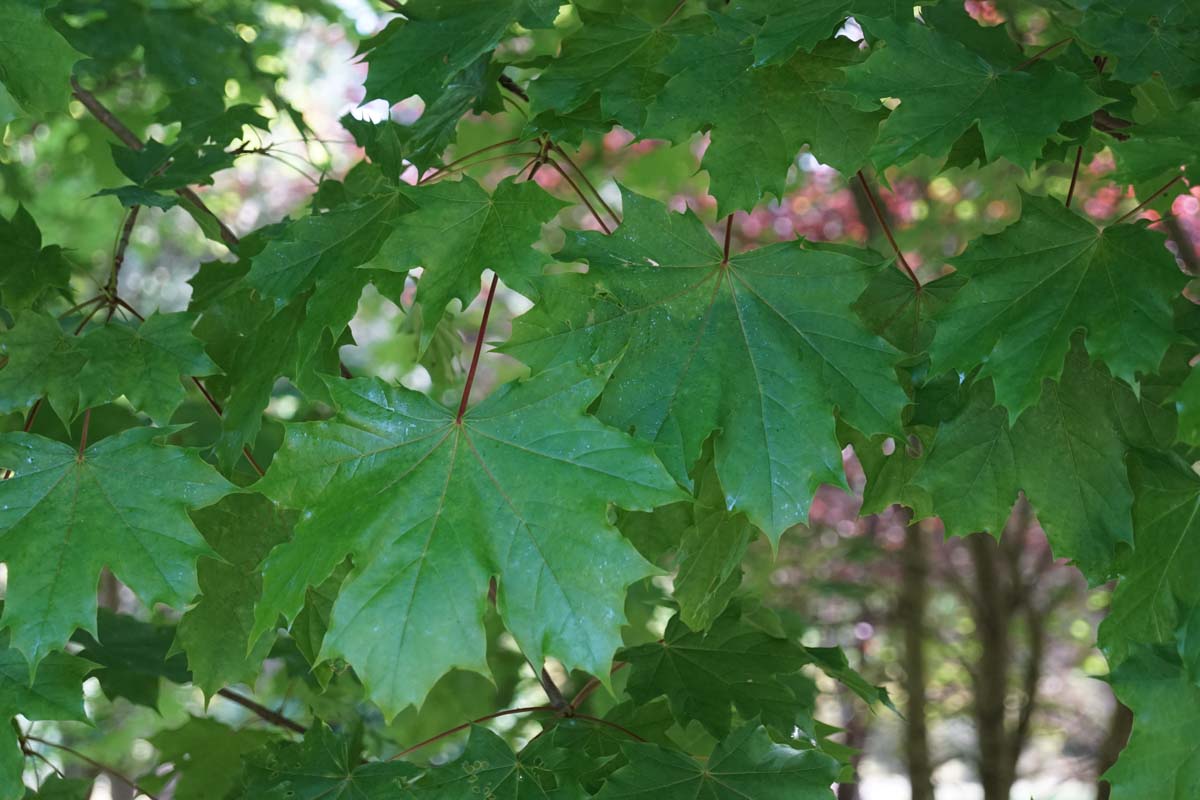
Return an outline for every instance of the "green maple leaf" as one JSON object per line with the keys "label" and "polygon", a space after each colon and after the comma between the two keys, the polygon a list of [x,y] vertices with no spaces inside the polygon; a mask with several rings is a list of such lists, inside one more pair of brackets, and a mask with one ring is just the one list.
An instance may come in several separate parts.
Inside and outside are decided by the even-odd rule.
{"label": "green maple leaf", "polygon": [[0,412],[6,413],[28,408],[44,395],[54,412],[65,422],[73,419],[79,408],[80,392],[78,377],[88,358],[79,350],[77,339],[70,337],[54,319],[46,315],[26,311],[18,314],[14,326],[0,335],[0,355],[7,356],[7,362],[0,372]]}
{"label": "green maple leaf", "polygon": [[695,719],[717,738],[728,735],[734,720],[734,709],[743,720],[762,716],[763,723],[789,736],[800,718],[812,714],[808,698],[796,692],[789,681],[799,675],[801,668],[813,662],[804,647],[740,621],[740,608],[733,606],[707,631],[693,632],[676,616],[668,624],[662,641],[625,649],[618,657],[631,666],[626,690],[635,703],[644,704],[660,696],[666,696],[675,717],[683,725]]}
{"label": "green maple leaf", "polygon": [[317,721],[306,733],[302,742],[274,742],[261,751],[247,755],[244,761],[244,800],[392,800],[403,795],[405,785],[421,771],[413,765],[402,761],[361,763],[359,757],[360,746],[356,738],[335,733],[323,722]]}
{"label": "green maple leaf", "polygon": [[335,278],[339,274],[372,260],[393,230],[391,222],[415,208],[403,193],[392,191],[384,194],[362,198],[336,207],[330,211],[293,220],[267,242],[261,252],[253,256],[247,282],[265,296],[274,299],[278,308],[325,278]]}
{"label": "green maple leaf", "polygon": [[14,730],[18,714],[29,720],[88,721],[84,706],[82,684],[92,664],[82,658],[64,653],[51,654],[41,662],[34,680],[30,679],[30,665],[23,654],[9,645],[5,635],[0,650],[0,730],[0,800],[19,800],[26,795],[22,777],[25,761]]}
{"label": "green maple leaf", "polygon": [[[680,493],[646,446],[582,414],[603,387],[607,374],[569,365],[502,388],[456,423],[455,413],[417,393],[376,380],[332,381],[329,388],[341,414],[332,421],[289,426],[285,442],[259,490],[288,507],[304,510],[292,541],[275,549],[264,565],[264,594],[257,610],[256,635],[274,626],[280,614],[291,620],[299,610],[307,587],[319,584],[350,554],[356,567],[341,589],[323,645],[323,658],[345,657],[389,718],[409,705],[419,704],[437,679],[454,666],[486,673],[483,619],[490,576],[498,576],[497,608],[525,655],[536,664],[549,655],[598,675],[606,674],[619,640],[620,609],[626,586],[654,571],[605,519],[607,503],[640,510],[678,499]],[[580,570],[581,564],[605,564],[603,571]],[[382,630],[389,631],[385,648],[379,645]]]}
{"label": "green maple leaf", "polygon": [[0,276],[0,302],[11,311],[34,308],[55,295],[65,295],[69,292],[71,267],[57,244],[43,247],[41,233],[35,221],[23,205],[19,205],[9,220],[0,215],[0,262],[6,265]]}
{"label": "green maple leaf", "polygon": [[880,268],[853,306],[872,331],[903,351],[909,353],[922,353],[928,348],[935,329],[935,319],[949,303],[966,282],[966,276],[957,272],[939,277],[916,288],[910,278],[892,262]]}
{"label": "green maple leaf", "polygon": [[1178,800],[1193,798],[1200,783],[1200,741],[1192,734],[1200,725],[1200,686],[1190,678],[1176,652],[1166,647],[1141,646],[1109,676],[1109,680],[1118,699],[1134,712],[1134,725],[1129,741],[1116,764],[1102,776],[1111,784],[1113,800],[1138,800],[1151,797]]}
{"label": "green maple leaf", "polygon": [[179,685],[192,681],[186,662],[181,656],[170,656],[171,645],[176,635],[176,627],[145,622],[126,614],[118,614],[101,608],[97,618],[97,636],[78,630],[71,640],[81,645],[80,656],[95,664],[90,676],[95,677],[107,698],[123,697],[131,702],[153,708],[158,708],[160,683],[163,678]]}
{"label": "green maple leaf", "polygon": [[[1117,544],[1132,542],[1131,509],[1134,495],[1122,460],[1131,447],[1157,445],[1151,423],[1137,424],[1146,413],[1128,387],[1116,381],[1077,345],[1069,356],[1060,381],[1045,380],[1040,401],[1011,424],[1004,409],[996,406],[990,382],[981,380],[970,389],[965,405],[914,447],[898,447],[890,457],[867,456],[868,482],[883,480],[891,490],[875,498],[872,507],[896,501],[913,508],[918,517],[937,515],[951,535],[965,535],[980,530],[999,535],[1021,490],[1035,507],[1056,556],[1074,559],[1082,571],[1094,580],[1106,577]],[[869,454],[875,445],[863,443],[859,449]]]}
{"label": "green maple leaf", "polygon": [[173,785],[172,797],[176,800],[208,800],[227,797],[239,784],[243,758],[265,747],[275,737],[267,731],[246,729],[236,730],[211,719],[191,717],[179,727],[158,732],[147,740],[158,750],[158,764],[171,764],[170,770],[160,770],[138,779],[139,786],[157,793],[169,784]]}
{"label": "green maple leaf", "polygon": [[638,4],[626,2],[619,14],[575,7],[583,26],[564,39],[560,55],[549,63],[529,88],[531,117],[550,111],[559,119],[582,108],[596,97],[599,102],[598,112],[600,121],[617,123],[636,134],[641,131],[648,107],[660,93],[669,78],[660,69],[663,59],[676,47],[678,34],[707,28],[705,18],[675,16],[669,21],[650,22],[637,15]]}
{"label": "green maple leaf", "polygon": [[111,322],[90,332],[79,340],[79,347],[88,360],[78,375],[82,407],[91,407],[124,395],[134,407],[143,411],[157,424],[164,425],[170,422],[173,413],[187,395],[180,380],[181,376],[206,376],[218,373],[219,369],[206,354],[202,343],[191,334],[197,316],[188,313],[154,314],[136,326]]}
{"label": "green maple leaf", "polygon": [[[1112,173],[1111,179],[1139,184],[1138,191],[1145,185],[1151,191],[1183,170],[1189,181],[1194,181],[1196,170],[1200,168],[1200,147],[1196,140],[1196,132],[1200,127],[1200,100],[1179,105],[1172,97],[1158,98],[1148,94],[1141,99],[1154,111],[1154,115],[1129,130],[1127,138],[1110,140],[1109,145],[1115,157],[1117,169]],[[1138,111],[1145,111],[1139,105]]]}
{"label": "green maple leaf", "polygon": [[1162,643],[1171,641],[1180,622],[1179,603],[1190,606],[1200,604],[1200,588],[1197,584],[1195,567],[1200,557],[1200,481],[1189,467],[1170,457],[1141,454],[1131,459],[1131,472],[1135,493],[1133,512],[1134,549],[1118,561],[1116,568],[1121,578],[1113,595],[1111,613],[1100,626],[1100,641],[1111,661],[1121,662],[1133,642]]}
{"label": "green maple leaf", "polygon": [[895,0],[811,0],[801,3],[790,0],[738,0],[730,10],[731,14],[761,21],[761,29],[754,35],[754,53],[756,66],[787,61],[797,50],[810,51],[819,43],[832,37],[849,16],[879,17],[902,11],[911,19],[913,7]]}
{"label": "green maple leaf", "polygon": [[261,592],[262,579],[258,567],[271,548],[289,538],[293,517],[259,495],[231,495],[215,505],[193,512],[192,517],[197,527],[219,558],[203,558],[198,565],[199,601],[181,617],[178,627],[176,647],[187,654],[187,662],[195,683],[210,697],[223,686],[243,682],[251,683],[260,670],[273,642],[269,637],[263,637],[247,652],[254,620],[253,607]]}
{"label": "green maple leaf", "polygon": [[[504,739],[489,730],[478,725],[472,725],[464,751],[455,761],[434,768],[413,785],[403,797],[425,800],[455,800],[476,795],[496,800],[568,800],[555,789],[554,772],[536,761],[518,756]],[[582,793],[573,796],[585,797]]]}
{"label": "green maple leaf", "polygon": [[134,407],[145,412],[158,424],[167,424],[187,393],[179,378],[215,374],[220,370],[206,355],[202,343],[190,333],[196,317],[188,313],[154,314],[136,326],[112,321],[79,337],[69,336],[55,319],[31,312],[18,313],[16,325],[0,339],[0,349],[9,355],[9,363],[0,373],[0,410],[24,409],[44,395],[55,412],[66,424],[82,410],[125,396]]}
{"label": "green maple leaf", "polygon": [[71,73],[75,62],[83,58],[46,19],[44,9],[46,4],[37,0],[0,0],[0,17],[5,23],[0,36],[0,80],[13,98],[31,115],[43,115],[50,112],[64,110],[68,99]]}
{"label": "green maple leaf", "polygon": [[418,209],[397,219],[395,233],[384,246],[375,264],[383,268],[405,271],[414,266],[423,266],[416,297],[423,307],[422,347],[429,342],[448,302],[458,298],[465,308],[479,292],[482,270],[492,268],[506,284],[519,290],[528,286],[529,279],[539,275],[550,258],[532,247],[540,238],[542,226],[568,205],[552,196],[534,182],[504,179],[490,196],[476,181],[466,177],[457,181],[443,181],[406,192]]}
{"label": "green maple leaf", "polygon": [[[967,20],[950,24],[946,34],[935,27],[896,20],[859,18],[871,42],[883,42],[863,64],[847,69],[847,89],[855,93],[867,108],[877,108],[879,99],[891,97],[902,101],[882,125],[872,158],[877,168],[906,163],[920,154],[940,158],[948,154],[956,141],[974,125],[978,125],[988,160],[1004,158],[1023,168],[1031,167],[1063,122],[1089,116],[1106,102],[1079,77],[1042,60],[1019,69],[1025,59],[1001,28],[983,29]],[[958,31],[969,23],[974,26],[965,42]],[[966,18],[961,9],[953,16]]]}
{"label": "green maple leaf", "polygon": [[1197,55],[1200,39],[1197,29],[1200,20],[1195,3],[1173,0],[1106,0],[1084,3],[1079,0],[1072,1],[1085,9],[1083,21],[1075,30],[1076,35],[1091,48],[1115,59],[1114,75],[1118,80],[1130,83],[1142,83],[1158,73],[1168,85],[1182,87],[1200,82],[1200,59]]}
{"label": "green maple leaf", "polygon": [[713,134],[700,166],[710,173],[710,192],[718,198],[718,216],[754,207],[765,192],[783,196],[786,174],[802,145],[808,143],[815,157],[849,175],[863,165],[874,142],[881,114],[854,110],[850,96],[837,91],[844,80],[842,69],[863,59],[855,43],[843,39],[822,44],[811,54],[799,54],[780,66],[753,69],[751,29],[714,14],[715,31],[706,36],[680,36],[678,49],[664,60],[662,68],[673,76],[655,96],[643,133],[686,142],[696,131],[711,128]]}
{"label": "green maple leaf", "polygon": [[773,742],[763,728],[748,724],[718,743],[707,760],[700,761],[684,753],[652,744],[628,744],[622,749],[629,763],[612,775],[597,796],[597,800],[734,800],[753,797],[757,800],[827,800],[832,797],[831,784],[837,779],[839,767],[834,759],[816,750],[796,750]]}
{"label": "green maple leaf", "polygon": [[481,57],[492,52],[514,21],[528,28],[551,28],[559,8],[559,0],[411,0],[402,8],[406,19],[395,19],[378,35],[364,42],[359,49],[369,67],[366,82],[366,99],[383,98],[393,104],[418,94],[429,106],[437,100],[447,84]]}
{"label": "green maple leaf", "polygon": [[0,484],[0,557],[10,568],[7,600],[0,623],[12,633],[12,646],[26,654],[35,667],[50,651],[61,648],[77,627],[96,634],[96,586],[101,569],[106,566],[147,604],[159,602],[181,609],[196,593],[195,559],[212,553],[187,517],[186,510],[213,504],[233,487],[193,451],[157,443],[170,429],[134,428],[90,445],[81,455],[74,447],[31,434],[11,433],[0,436],[0,462],[15,474]]}
{"label": "green maple leaf", "polygon": [[1153,374],[1176,335],[1172,329],[1170,303],[1186,283],[1159,235],[1140,224],[1116,225],[1099,230],[1089,221],[1049,199],[1023,195],[1021,218],[1001,233],[979,239],[952,262],[968,281],[938,318],[938,328],[929,347],[932,373],[954,368],[965,372],[983,362],[982,374],[994,377],[997,399],[1013,419],[1038,399],[1044,379],[1057,377],[1075,331],[1085,329],[1088,353],[1106,362],[1114,375],[1136,386],[1138,373]]}
{"label": "green maple leaf", "polygon": [[729,510],[742,511],[775,542],[788,527],[806,519],[812,493],[823,483],[844,484],[833,409],[857,429],[881,432],[897,429],[906,398],[893,371],[900,353],[865,329],[850,307],[880,261],[869,251],[797,241],[772,245],[722,262],[722,250],[694,214],[674,215],[659,203],[625,191],[623,225],[611,236],[571,231],[558,259],[588,262],[589,273],[551,276],[539,285],[540,303],[515,322],[514,335],[504,349],[534,367],[575,359],[621,360],[595,411],[602,421],[655,443],[658,454],[677,480],[686,484],[706,439],[715,434],[716,467]]}

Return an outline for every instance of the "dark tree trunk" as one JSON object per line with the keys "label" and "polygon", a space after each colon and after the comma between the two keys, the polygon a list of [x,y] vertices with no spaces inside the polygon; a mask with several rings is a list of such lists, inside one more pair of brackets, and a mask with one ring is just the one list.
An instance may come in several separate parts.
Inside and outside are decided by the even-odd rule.
{"label": "dark tree trunk", "polygon": [[897,611],[898,620],[904,631],[904,685],[907,696],[905,742],[905,752],[911,788],[911,800],[933,800],[932,767],[928,738],[926,697],[927,679],[924,647],[926,634],[925,619],[929,571],[923,534],[918,523],[907,526],[902,558],[902,579]]}
{"label": "dark tree trunk", "polygon": [[1009,765],[1014,761],[1009,753],[1009,740],[1006,722],[1006,700],[1008,692],[1008,670],[1011,660],[1011,644],[1009,638],[1008,592],[999,568],[999,549],[995,540],[981,533],[967,538],[973,558],[977,592],[975,607],[976,636],[980,647],[980,655],[975,668],[975,714],[979,751],[979,773],[985,800],[1008,800],[1012,779]]}

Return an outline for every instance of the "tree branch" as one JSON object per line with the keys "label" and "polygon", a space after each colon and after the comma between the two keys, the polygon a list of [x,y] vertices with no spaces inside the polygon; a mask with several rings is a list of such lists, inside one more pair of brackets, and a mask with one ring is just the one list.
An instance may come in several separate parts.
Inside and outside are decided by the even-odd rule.
{"label": "tree branch", "polygon": [[905,258],[894,237],[887,219],[870,188],[862,169],[857,172],[857,177],[868,201],[888,241],[897,257],[898,262],[907,275],[917,291],[921,290],[922,286],[914,271]]}
{"label": "tree branch", "polygon": [[307,727],[290,719],[279,713],[227,688],[219,689],[217,694],[237,704],[250,711],[262,719],[275,725],[300,734],[306,733]]}
{"label": "tree branch", "polygon": [[[141,140],[93,95],[82,87],[73,76],[71,82],[73,94],[92,114],[97,120],[115,134],[125,145],[134,150],[141,150],[144,146]],[[230,248],[235,248],[239,243],[239,238],[207,206],[195,191],[187,187],[176,190],[176,194],[190,203],[196,208],[213,219],[219,230],[222,239]]]}

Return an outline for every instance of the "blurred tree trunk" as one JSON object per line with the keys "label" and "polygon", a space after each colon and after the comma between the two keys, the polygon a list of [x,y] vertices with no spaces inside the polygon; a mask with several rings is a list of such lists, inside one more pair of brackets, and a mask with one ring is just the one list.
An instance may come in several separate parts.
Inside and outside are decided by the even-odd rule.
{"label": "blurred tree trunk", "polygon": [[[1127,743],[1132,728],[1133,718],[1131,710],[1121,703],[1117,702],[1113,712],[1108,733],[1098,753],[1098,775],[1102,776],[1116,761],[1121,751]],[[1109,800],[1111,793],[1111,786],[1108,782],[1098,779],[1097,794],[1097,800]]]}
{"label": "blurred tree trunk", "polygon": [[1008,766],[1010,762],[1005,702],[1008,694],[1008,669],[1012,656],[1009,638],[1009,596],[999,568],[998,546],[994,539],[982,532],[968,537],[975,575],[976,590],[974,613],[980,655],[974,670],[975,701],[974,706],[979,752],[979,774],[985,800],[1008,800],[1011,783]]}
{"label": "blurred tree trunk", "polygon": [[[843,687],[839,687],[839,693],[843,714],[843,727],[845,744],[854,749],[850,764],[856,779],[864,752],[868,730],[866,715],[856,697]],[[837,800],[859,800],[860,796],[858,781],[838,783]]]}
{"label": "blurred tree trunk", "polygon": [[897,610],[898,621],[904,632],[904,686],[907,695],[905,741],[905,752],[911,788],[911,800],[933,800],[932,768],[928,740],[926,699],[927,681],[924,646],[927,633],[925,621],[929,572],[926,549],[920,524],[911,524],[906,527],[905,541],[902,553],[902,578]]}

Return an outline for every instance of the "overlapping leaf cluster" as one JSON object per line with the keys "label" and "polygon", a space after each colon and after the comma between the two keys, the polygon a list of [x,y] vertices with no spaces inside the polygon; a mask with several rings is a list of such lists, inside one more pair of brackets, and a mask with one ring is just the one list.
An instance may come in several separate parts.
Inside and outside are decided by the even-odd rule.
{"label": "overlapping leaf cluster", "polygon": [[[1027,171],[1076,148],[1112,147],[1122,176],[1143,190],[1195,157],[1198,25],[1180,4],[1087,3],[1055,12],[1069,43],[1023,49],[1001,28],[983,28],[954,3],[921,8],[877,0],[699,2],[414,0],[362,47],[368,100],[420,98],[426,111],[415,125],[344,120],[368,156],[339,180],[324,180],[303,213],[237,238],[190,191],[242,156],[266,106],[296,118],[261,65],[268,46],[245,32],[252,9],[239,1],[176,9],[124,0],[97,3],[0,0],[0,119],[61,113],[71,92],[93,114],[106,77],[134,67],[166,100],[153,116],[161,141],[117,131],[111,165],[129,182],[106,190],[131,211],[182,204],[230,256],[200,268],[187,311],[138,316],[117,295],[118,258],[103,292],[77,304],[69,252],[44,242],[24,208],[0,223],[0,413],[25,413],[25,431],[0,435],[0,558],[8,567],[1,694],[10,718],[81,719],[81,677],[93,674],[106,694],[153,706],[161,681],[196,684],[208,694],[255,678],[269,655],[301,675],[319,713],[301,742],[195,719],[152,740],[171,767],[147,776],[145,786],[173,784],[176,797],[745,797],[828,798],[845,756],[814,717],[816,668],[874,703],[888,702],[834,651],[804,648],[778,620],[737,595],[742,555],[759,531],[772,542],[805,519],[818,485],[845,485],[841,448],[852,444],[867,474],[865,512],[900,503],[960,534],[1001,530],[1019,493],[1029,498],[1055,549],[1095,582],[1119,579],[1102,637],[1117,694],[1138,716],[1128,751],[1110,774],[1116,797],[1180,796],[1200,778],[1200,764],[1176,731],[1199,726],[1200,483],[1191,467],[1200,428],[1200,382],[1189,376],[1197,314],[1161,233],[1126,217],[1101,229],[1056,198],[1023,196],[1020,220],[952,257],[953,274],[921,280],[872,250],[797,240],[736,254],[697,216],[623,189],[615,232],[565,230],[553,256],[536,246],[567,204],[524,177],[484,186],[441,162],[464,114],[502,111],[501,86],[529,99],[519,146],[533,148],[531,168],[562,167],[551,154],[618,125],[638,139],[707,140],[701,164],[721,217],[780,195],[801,149],[850,176],[929,159],[1008,161]],[[531,372],[468,408],[470,378],[459,405],[374,378],[346,378],[337,355],[368,284],[421,320],[418,348],[430,348],[448,306],[472,302],[485,270],[533,301],[502,348]],[[543,732],[518,753],[487,727],[473,726],[459,760],[427,768],[408,761],[363,761],[360,723],[331,712],[329,697],[348,686],[391,718],[439,701],[475,673],[500,676],[524,659],[590,675],[616,698],[601,719],[549,695]],[[626,592],[674,561],[676,614],[657,643],[624,632]],[[289,425],[277,449],[262,432],[263,413],[280,378],[332,411],[324,418]],[[141,600],[183,613],[166,629],[97,611],[95,587],[106,569]],[[221,416],[218,434],[200,443],[173,422],[193,385]],[[0,756],[0,798],[21,797],[22,748],[10,741]],[[131,415],[88,441],[93,411],[120,399]],[[553,54],[525,59],[516,39],[554,38]],[[30,433],[42,405],[53,411],[65,435]],[[252,103],[226,104],[219,91],[235,80]],[[75,786],[47,781],[40,796],[72,796]],[[505,630],[519,659],[488,648]],[[834,35],[845,26],[863,31],[865,44]]]}

